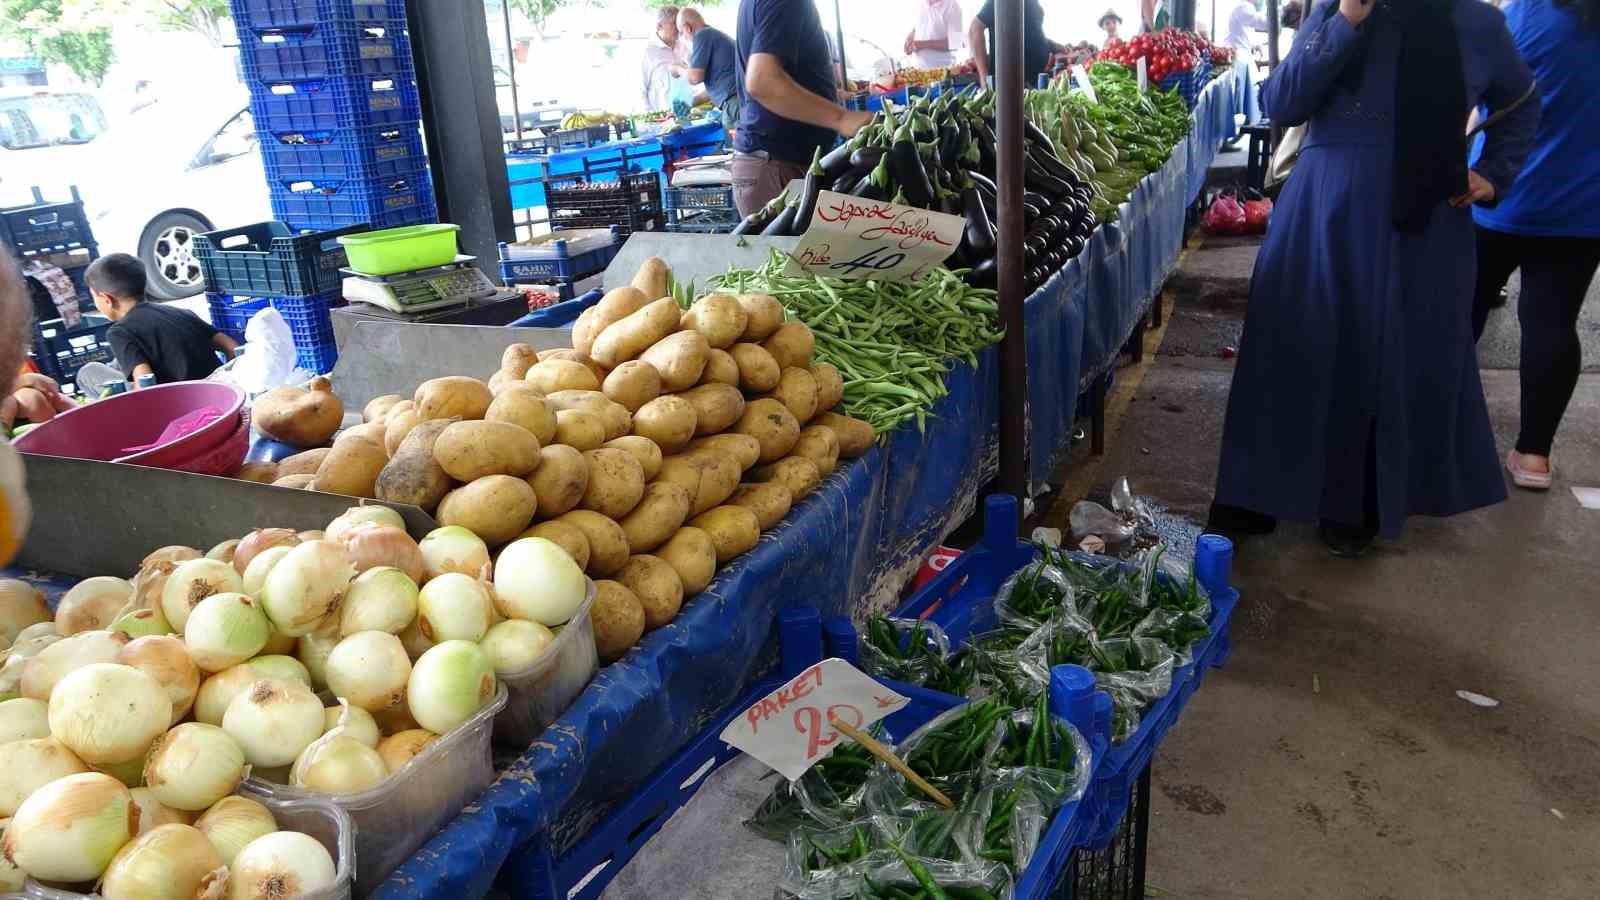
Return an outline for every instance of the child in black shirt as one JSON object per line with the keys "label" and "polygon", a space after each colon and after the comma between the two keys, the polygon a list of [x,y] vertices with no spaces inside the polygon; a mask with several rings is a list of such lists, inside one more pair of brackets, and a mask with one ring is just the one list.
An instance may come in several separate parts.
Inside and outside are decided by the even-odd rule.
{"label": "child in black shirt", "polygon": [[114,323],[107,333],[117,362],[132,381],[145,374],[154,374],[158,383],[205,379],[220,366],[217,350],[230,359],[236,354],[237,343],[192,313],[179,307],[145,301],[146,273],[140,260],[128,254],[114,254],[96,259],[84,274],[97,310]]}

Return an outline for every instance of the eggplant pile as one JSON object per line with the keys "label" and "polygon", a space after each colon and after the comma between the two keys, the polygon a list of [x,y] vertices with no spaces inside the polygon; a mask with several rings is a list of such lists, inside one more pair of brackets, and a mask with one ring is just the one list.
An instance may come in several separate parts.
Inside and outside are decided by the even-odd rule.
{"label": "eggplant pile", "polygon": [[[921,95],[898,109],[890,103],[853,137],[825,154],[817,151],[797,197],[786,192],[742,221],[733,234],[798,235],[806,231],[822,189],[962,216],[967,221],[959,247],[946,262],[951,269],[965,270],[965,279],[975,287],[994,288],[996,280],[997,157],[993,92],[946,93],[934,100]],[[1026,127],[1024,212],[1026,227],[1024,250],[1026,287],[1031,293],[1080,252],[1099,222],[1089,207],[1095,190],[1057,156],[1049,138],[1029,121]]]}

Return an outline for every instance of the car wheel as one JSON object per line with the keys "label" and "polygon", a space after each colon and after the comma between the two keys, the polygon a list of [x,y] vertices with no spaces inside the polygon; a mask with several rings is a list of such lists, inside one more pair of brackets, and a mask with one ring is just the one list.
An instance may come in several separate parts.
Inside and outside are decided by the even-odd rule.
{"label": "car wheel", "polygon": [[193,214],[173,211],[160,214],[145,228],[140,243],[139,254],[148,274],[147,293],[157,300],[174,300],[200,293],[205,289],[203,273],[193,250],[193,235],[213,230],[211,224]]}

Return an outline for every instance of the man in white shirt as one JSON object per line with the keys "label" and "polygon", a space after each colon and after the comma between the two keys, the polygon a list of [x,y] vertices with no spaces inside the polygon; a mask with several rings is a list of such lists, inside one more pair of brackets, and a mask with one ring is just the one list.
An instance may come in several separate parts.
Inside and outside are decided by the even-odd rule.
{"label": "man in white shirt", "polygon": [[1253,124],[1261,118],[1256,97],[1256,80],[1253,50],[1255,41],[1253,33],[1266,31],[1268,27],[1267,15],[1259,8],[1261,0],[1237,0],[1228,18],[1226,36],[1223,44],[1233,50],[1235,78],[1234,93],[1246,118],[1246,124]]}
{"label": "man in white shirt", "polygon": [[959,0],[919,0],[918,23],[905,41],[904,50],[918,68],[947,68],[955,64],[956,58],[954,51],[961,48],[964,25]]}
{"label": "man in white shirt", "polygon": [[679,10],[676,6],[659,7],[654,37],[643,53],[641,68],[643,112],[668,110],[672,109],[673,77],[673,67],[682,65],[677,53],[678,36],[676,22]]}

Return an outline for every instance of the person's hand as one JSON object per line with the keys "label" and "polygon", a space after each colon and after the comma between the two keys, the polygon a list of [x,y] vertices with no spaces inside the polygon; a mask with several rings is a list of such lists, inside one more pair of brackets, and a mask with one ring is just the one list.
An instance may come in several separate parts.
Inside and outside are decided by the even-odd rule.
{"label": "person's hand", "polygon": [[13,386],[13,391],[25,388],[32,388],[51,400],[60,395],[60,387],[56,381],[40,373],[26,372],[18,375]]}
{"label": "person's hand", "polygon": [[1339,0],[1339,9],[1342,16],[1353,26],[1359,27],[1370,14],[1375,6],[1376,0]]}
{"label": "person's hand", "polygon": [[853,136],[873,119],[874,113],[867,111],[841,110],[835,129],[841,136],[848,138]]}
{"label": "person's hand", "polygon": [[1458,208],[1482,202],[1490,202],[1494,200],[1496,193],[1494,185],[1475,171],[1468,169],[1468,188],[1467,192],[1450,200],[1451,205]]}

